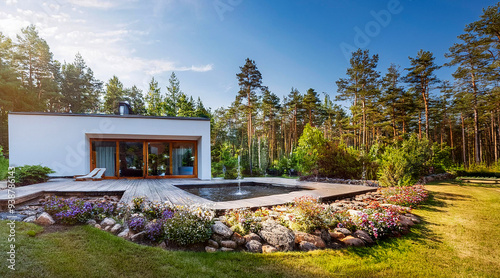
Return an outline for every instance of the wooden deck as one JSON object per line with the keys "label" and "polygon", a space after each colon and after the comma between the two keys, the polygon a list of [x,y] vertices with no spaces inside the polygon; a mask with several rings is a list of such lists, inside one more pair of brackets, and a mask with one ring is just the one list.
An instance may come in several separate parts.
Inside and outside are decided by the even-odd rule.
{"label": "wooden deck", "polygon": [[[200,204],[218,210],[232,209],[237,208],[271,206],[290,202],[297,197],[308,195],[322,199],[331,199],[348,197],[376,190],[377,188],[353,185],[307,182],[303,182],[291,179],[277,178],[245,178],[243,182],[249,182],[271,184],[278,184],[282,186],[304,188],[304,190],[283,194],[224,202],[214,202],[189,193],[175,186],[180,185],[215,184],[234,183],[234,180],[225,180],[217,179],[206,181],[195,179],[128,179],[93,181],[75,181],[71,179],[53,179],[48,182],[16,188],[15,193],[16,205],[36,198],[46,194],[65,195],[104,195],[123,194],[120,202],[130,203],[133,198],[143,196],[153,202],[164,202],[168,201],[174,204],[185,205]],[[5,209],[8,201],[8,190],[0,190],[0,208]]]}

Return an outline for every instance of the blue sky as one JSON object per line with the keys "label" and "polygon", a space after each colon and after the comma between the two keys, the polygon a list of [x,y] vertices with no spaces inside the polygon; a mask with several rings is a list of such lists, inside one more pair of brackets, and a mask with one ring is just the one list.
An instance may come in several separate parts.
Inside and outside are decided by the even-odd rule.
{"label": "blue sky", "polygon": [[[248,57],[254,60],[262,74],[264,84],[280,97],[289,93],[292,86],[303,93],[309,88],[328,93],[333,99],[336,94],[335,81],[344,76],[349,63],[342,49],[365,48],[380,56],[379,69],[383,74],[392,62],[408,68],[408,56],[414,57],[419,49],[433,51],[440,65],[446,62],[444,54],[462,32],[466,24],[477,20],[487,6],[493,5],[497,1],[423,0],[371,0],[359,1],[339,0],[333,1],[251,0],[166,0],[162,1],[112,0],[52,0],[46,1],[24,0],[5,0],[0,3],[0,31],[12,38],[29,24],[35,24],[43,38],[47,40],[56,60],[71,62],[77,52],[81,53],[97,78],[105,82],[115,74],[127,86],[136,85],[145,92],[152,77],[158,80],[164,93],[171,72],[175,71],[181,82],[181,89],[186,93],[201,98],[206,105],[213,108],[230,105],[239,89],[235,75]],[[437,73],[441,79],[451,79],[452,69],[444,68]]]}

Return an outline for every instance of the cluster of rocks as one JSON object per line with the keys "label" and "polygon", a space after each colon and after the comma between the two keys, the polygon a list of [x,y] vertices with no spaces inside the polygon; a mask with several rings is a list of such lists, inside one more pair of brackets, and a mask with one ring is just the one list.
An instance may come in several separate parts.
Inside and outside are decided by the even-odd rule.
{"label": "cluster of rocks", "polygon": [[[233,231],[219,220],[212,226],[213,236],[208,240],[205,252],[228,251],[245,251],[255,253],[271,253],[281,251],[311,251],[321,249],[339,249],[351,246],[358,247],[370,246],[376,242],[364,231],[358,230],[353,233],[347,229],[343,228],[335,228],[332,232],[324,229],[309,233],[288,230],[289,229],[273,220],[266,220],[262,225],[262,229],[257,233],[253,233],[243,236]],[[409,228],[415,224],[421,222],[417,216],[410,214],[400,216],[400,220],[403,228],[403,234],[409,232]]]}
{"label": "cluster of rocks", "polygon": [[379,185],[378,181],[374,180],[361,180],[345,179],[335,178],[321,177],[313,175],[309,175],[311,176],[302,176],[298,179],[301,181],[317,182],[332,183],[342,184],[357,185],[367,186],[374,187],[378,187]]}
{"label": "cluster of rocks", "polygon": [[86,224],[93,226],[96,228],[103,230],[122,238],[128,239],[132,241],[140,241],[143,239],[145,232],[143,231],[138,233],[134,233],[128,228],[119,223],[117,223],[115,219],[108,217],[99,222],[98,224],[96,220],[88,220]]}
{"label": "cluster of rocks", "polygon": [[[36,221],[44,212],[43,208],[45,204],[53,195],[45,195],[44,197],[33,201],[28,202],[15,208],[14,213],[6,212],[0,212],[0,220],[7,219],[9,220],[20,221],[31,223],[37,223]],[[77,198],[86,202],[95,203],[104,203],[102,202],[117,204],[119,203],[120,197],[118,196],[111,196],[105,195],[101,197],[84,196],[86,197]],[[48,214],[44,214],[41,219],[46,219]],[[44,223],[49,223],[52,221],[44,221]],[[68,197],[71,199],[76,197]]]}
{"label": "cluster of rocks", "polygon": [[447,180],[455,178],[456,177],[452,174],[448,173],[442,173],[440,174],[435,174],[423,177],[416,183],[418,184],[422,184],[422,185],[426,184],[430,182],[437,181]]}
{"label": "cluster of rocks", "polygon": [[334,210],[339,211],[351,209],[357,210],[361,210],[369,206],[373,202],[385,203],[385,198],[383,194],[379,191],[376,192],[370,192],[356,196],[351,198],[347,198],[336,200],[328,205]]}

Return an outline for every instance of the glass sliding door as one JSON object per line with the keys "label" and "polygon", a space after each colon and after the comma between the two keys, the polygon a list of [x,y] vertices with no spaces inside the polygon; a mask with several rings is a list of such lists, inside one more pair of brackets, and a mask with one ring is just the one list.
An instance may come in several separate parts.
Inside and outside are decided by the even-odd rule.
{"label": "glass sliding door", "polygon": [[119,141],[119,177],[144,177],[143,171],[144,167],[144,163],[143,142],[133,142]]}
{"label": "glass sliding door", "polygon": [[93,165],[95,165],[95,168],[106,168],[104,175],[104,177],[116,177],[116,142],[112,141],[92,141],[93,159]]}
{"label": "glass sliding door", "polygon": [[172,165],[173,175],[187,176],[185,175],[191,176],[195,174],[194,170],[195,160],[195,142],[176,142],[172,144]]}
{"label": "glass sliding door", "polygon": [[158,140],[116,139],[90,139],[91,151],[91,171],[95,168],[107,168],[103,177],[110,178],[182,178],[190,178],[197,177],[197,141],[191,141]]}
{"label": "glass sliding door", "polygon": [[148,142],[148,176],[154,177],[158,177],[171,175],[170,162],[170,143],[166,142]]}

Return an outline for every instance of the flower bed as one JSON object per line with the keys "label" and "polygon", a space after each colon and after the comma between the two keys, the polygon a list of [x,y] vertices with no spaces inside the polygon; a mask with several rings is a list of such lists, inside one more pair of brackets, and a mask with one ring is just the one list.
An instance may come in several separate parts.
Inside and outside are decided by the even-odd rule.
{"label": "flower bed", "polygon": [[409,213],[429,196],[422,185],[401,188],[384,188],[377,191],[329,203],[322,203],[310,196],[297,197],[292,203],[269,208],[229,210],[217,218],[215,212],[208,208],[196,206],[180,206],[167,203],[152,203],[143,198],[135,198],[129,207],[115,202],[95,201],[91,202],[75,198],[64,199],[56,197],[47,198],[43,209],[54,217],[55,221],[62,224],[71,225],[79,223],[87,223],[96,227],[133,241],[149,244],[188,246],[204,243],[208,252],[242,250],[253,252],[268,252],[298,250],[306,251],[325,248],[341,248],[349,246],[363,246],[373,244],[375,240],[407,233],[412,225],[420,222],[419,218]]}

